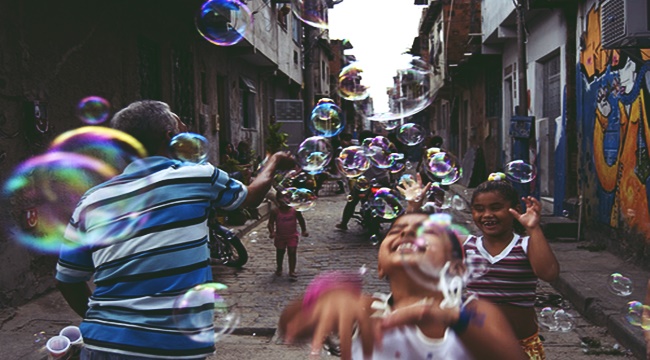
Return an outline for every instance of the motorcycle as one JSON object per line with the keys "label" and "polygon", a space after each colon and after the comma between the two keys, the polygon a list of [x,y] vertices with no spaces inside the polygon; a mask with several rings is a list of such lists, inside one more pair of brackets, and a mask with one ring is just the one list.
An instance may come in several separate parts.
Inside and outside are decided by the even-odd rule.
{"label": "motorcycle", "polygon": [[361,227],[368,230],[371,243],[376,244],[380,242],[382,237],[383,224],[392,223],[395,217],[383,217],[378,214],[378,206],[383,207],[383,204],[378,204],[375,197],[380,190],[387,188],[373,181],[372,185],[369,185],[365,179],[358,179],[352,189],[350,196],[354,199],[358,199],[359,203],[359,208],[352,216]]}
{"label": "motorcycle", "polygon": [[211,265],[224,265],[230,267],[239,268],[245,265],[248,260],[248,252],[238,236],[228,229],[220,224],[216,218],[212,216],[209,222],[209,237],[208,246],[210,251]]}

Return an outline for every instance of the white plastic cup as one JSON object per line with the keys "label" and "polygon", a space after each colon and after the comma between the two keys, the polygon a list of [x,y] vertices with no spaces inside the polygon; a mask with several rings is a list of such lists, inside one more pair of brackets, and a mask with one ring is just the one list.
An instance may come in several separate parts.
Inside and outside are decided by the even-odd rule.
{"label": "white plastic cup", "polygon": [[58,359],[62,358],[66,355],[70,348],[71,344],[70,339],[65,336],[58,335],[53,337],[48,340],[46,344],[46,348],[48,352],[52,359]]}
{"label": "white plastic cup", "polygon": [[59,335],[67,337],[70,341],[70,344],[74,346],[83,343],[83,341],[80,329],[76,326],[67,326],[61,330]]}

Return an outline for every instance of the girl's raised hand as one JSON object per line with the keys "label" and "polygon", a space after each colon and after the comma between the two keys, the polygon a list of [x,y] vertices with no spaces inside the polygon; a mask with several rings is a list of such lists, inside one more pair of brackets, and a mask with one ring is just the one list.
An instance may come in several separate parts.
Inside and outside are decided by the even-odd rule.
{"label": "girl's raised hand", "polygon": [[526,197],[522,197],[522,201],[524,201],[526,207],[526,211],[523,215],[513,208],[509,209],[510,213],[527,229],[532,229],[538,227],[540,223],[541,217],[541,205],[539,201],[535,198],[531,196]]}
{"label": "girl's raised hand", "polygon": [[432,183],[429,183],[423,187],[421,175],[418,173],[416,176],[416,181],[409,179],[404,178],[397,187],[397,188],[407,201],[408,203],[407,208],[407,212],[413,212],[422,207],[428,191]]}

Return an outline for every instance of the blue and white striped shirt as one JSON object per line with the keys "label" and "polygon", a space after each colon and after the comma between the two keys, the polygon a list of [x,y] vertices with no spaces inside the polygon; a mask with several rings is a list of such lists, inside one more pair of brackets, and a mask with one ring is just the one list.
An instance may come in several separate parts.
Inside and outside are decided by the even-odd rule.
{"label": "blue and white striped shirt", "polygon": [[85,346],[92,349],[123,354],[157,358],[190,359],[205,357],[214,351],[213,341],[201,342],[188,335],[212,327],[212,303],[189,304],[184,311],[175,310],[175,301],[190,288],[213,280],[209,263],[207,214],[210,206],[230,210],[239,207],[247,196],[247,188],[212,165],[199,165],[184,163],[163,157],[150,157],[131,163],[121,175],[88,191],[81,200],[74,212],[65,234],[66,239],[83,246],[61,250],[56,277],[61,282],[81,282],[90,280],[93,275],[96,287],[89,301],[89,309],[81,326]]}

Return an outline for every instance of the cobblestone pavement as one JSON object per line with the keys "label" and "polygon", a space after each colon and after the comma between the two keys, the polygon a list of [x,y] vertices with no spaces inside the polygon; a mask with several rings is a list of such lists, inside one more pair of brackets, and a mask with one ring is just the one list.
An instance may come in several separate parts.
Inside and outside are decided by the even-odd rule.
{"label": "cobblestone pavement", "polygon": [[[265,223],[259,225],[243,238],[250,255],[249,263],[242,269],[214,268],[215,280],[228,285],[229,289],[223,294],[232,302],[240,315],[240,323],[235,332],[220,343],[218,354],[210,359],[241,359],[243,348],[252,350],[250,359],[281,359],[306,358],[308,350],[304,347],[288,347],[273,338],[279,313],[290,300],[299,296],[313,277],[324,270],[345,269],[355,269],[365,264],[368,268],[364,285],[365,292],[388,292],[388,284],[377,278],[376,264],[377,248],[368,241],[363,231],[352,219],[346,232],[338,231],[334,226],[340,219],[345,202],[345,195],[329,196],[325,193],[312,210],[303,213],[311,236],[301,239],[298,249],[298,281],[290,281],[287,275],[287,266],[285,258],[285,273],[280,277],[275,276],[275,251]],[[542,331],[548,359],[618,359],[631,357],[628,351],[620,347],[604,327],[594,326],[581,317],[561,295],[547,283],[541,282],[538,288],[538,310],[545,306],[561,307],[574,316],[576,325],[573,330],[566,332]],[[468,210],[452,211],[455,221],[468,227],[470,231],[475,232]]]}

